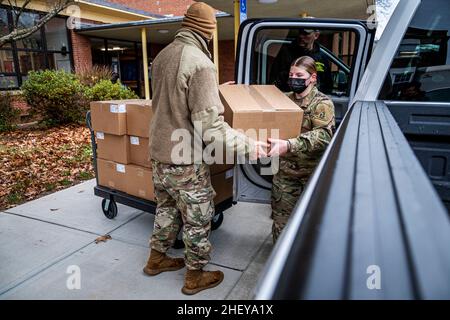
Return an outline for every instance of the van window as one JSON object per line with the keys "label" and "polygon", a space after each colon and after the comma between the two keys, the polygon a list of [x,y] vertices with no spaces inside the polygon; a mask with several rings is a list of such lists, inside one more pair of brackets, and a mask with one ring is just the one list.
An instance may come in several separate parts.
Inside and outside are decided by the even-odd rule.
{"label": "van window", "polygon": [[358,40],[354,31],[293,28],[271,28],[258,29],[252,51],[251,84],[274,84],[281,90],[285,92],[290,91],[287,83],[290,66],[293,61],[302,56],[306,55],[315,59],[318,72],[318,82],[319,90],[327,94],[333,94],[339,96],[349,96],[352,73]]}
{"label": "van window", "polygon": [[381,93],[378,99],[400,101],[419,101],[442,102],[450,102],[450,61],[449,40],[450,20],[448,16],[450,9],[450,2],[446,0],[423,0],[416,13],[401,43],[391,66]]}

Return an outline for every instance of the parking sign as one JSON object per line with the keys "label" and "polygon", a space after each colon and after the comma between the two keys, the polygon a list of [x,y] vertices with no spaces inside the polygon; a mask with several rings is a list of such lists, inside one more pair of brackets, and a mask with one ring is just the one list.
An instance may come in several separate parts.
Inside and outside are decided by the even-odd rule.
{"label": "parking sign", "polygon": [[247,7],[246,0],[240,0],[240,23],[241,23],[247,19]]}

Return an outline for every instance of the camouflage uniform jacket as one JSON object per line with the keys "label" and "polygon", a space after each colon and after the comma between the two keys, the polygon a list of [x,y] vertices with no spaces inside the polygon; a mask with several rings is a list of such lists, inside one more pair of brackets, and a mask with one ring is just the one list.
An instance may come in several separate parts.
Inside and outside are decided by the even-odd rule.
{"label": "camouflage uniform jacket", "polygon": [[324,94],[314,87],[308,95],[302,99],[297,99],[294,93],[287,94],[295,103],[301,107],[304,112],[301,134],[297,137],[289,140],[291,146],[289,153],[280,159],[280,170],[290,176],[301,177],[309,177],[313,172],[326,148],[330,142],[332,137],[335,124],[335,112],[333,102]]}

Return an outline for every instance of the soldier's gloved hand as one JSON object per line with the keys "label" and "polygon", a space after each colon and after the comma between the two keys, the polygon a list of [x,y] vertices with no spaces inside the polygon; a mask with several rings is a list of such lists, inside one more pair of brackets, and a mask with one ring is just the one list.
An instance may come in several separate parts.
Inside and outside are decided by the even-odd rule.
{"label": "soldier's gloved hand", "polygon": [[260,158],[267,157],[267,151],[266,151],[269,146],[266,142],[260,141],[255,141],[254,144],[254,151],[250,153],[249,158],[251,162]]}
{"label": "soldier's gloved hand", "polygon": [[270,151],[268,155],[270,157],[282,156],[289,152],[289,143],[287,140],[275,139],[269,138],[268,141],[270,142],[271,146]]}

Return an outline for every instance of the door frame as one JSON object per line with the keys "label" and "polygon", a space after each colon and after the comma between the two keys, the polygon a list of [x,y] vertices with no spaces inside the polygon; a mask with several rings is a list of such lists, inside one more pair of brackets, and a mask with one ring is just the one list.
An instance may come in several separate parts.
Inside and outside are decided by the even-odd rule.
{"label": "door frame", "polygon": [[[356,92],[357,87],[362,75],[367,61],[371,53],[375,30],[370,30],[365,24],[358,20],[316,19],[298,19],[276,18],[268,18],[264,19],[251,19],[247,20],[241,25],[238,38],[238,48],[236,59],[235,79],[237,84],[250,84],[250,71],[252,55],[252,51],[255,40],[255,35],[259,30],[267,28],[296,28],[307,27],[317,29],[327,29],[351,31],[355,32],[356,38],[355,57],[354,66],[351,70],[349,96],[342,97],[350,102]],[[241,164],[235,168],[235,194],[234,199],[239,201],[262,202],[268,202],[267,194],[270,194],[271,183],[262,178],[255,170],[252,164]],[[260,190],[261,197],[257,197],[251,196],[257,194],[256,190]],[[347,104],[344,114],[349,109]],[[256,189],[249,192],[249,188],[256,188]],[[242,190],[250,193],[245,195]]]}

